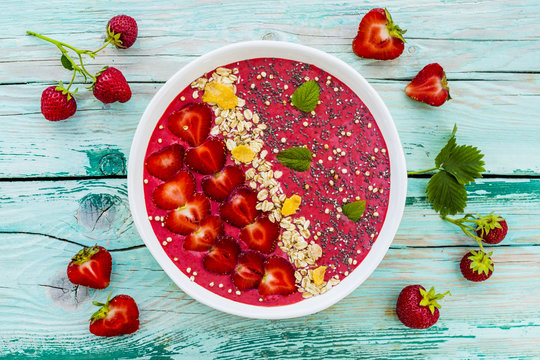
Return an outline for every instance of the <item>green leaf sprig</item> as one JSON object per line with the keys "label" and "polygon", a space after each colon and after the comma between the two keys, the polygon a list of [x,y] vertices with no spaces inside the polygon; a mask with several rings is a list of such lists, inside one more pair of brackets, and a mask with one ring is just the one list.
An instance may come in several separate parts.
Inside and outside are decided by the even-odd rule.
{"label": "green leaf sprig", "polygon": [[309,170],[311,164],[312,158],[312,154],[310,150],[305,147],[292,147],[282,151],[277,154],[277,160],[283,165],[293,170],[302,172]]}
{"label": "green leaf sprig", "polygon": [[311,80],[306,82],[299,87],[294,92],[291,97],[291,102],[293,106],[304,112],[310,112],[314,110],[318,103],[319,98],[320,94],[320,87],[316,81]]}
{"label": "green leaf sprig", "polygon": [[468,198],[465,185],[469,184],[477,178],[481,178],[484,167],[483,155],[478,148],[470,145],[457,145],[455,135],[457,131],[457,126],[454,126],[451,136],[447,143],[441,150],[435,159],[435,167],[427,170],[412,172],[408,172],[408,174],[416,174],[437,171],[430,179],[427,186],[426,191],[429,202],[431,202],[434,210],[440,213],[441,216],[454,215],[465,210]]}

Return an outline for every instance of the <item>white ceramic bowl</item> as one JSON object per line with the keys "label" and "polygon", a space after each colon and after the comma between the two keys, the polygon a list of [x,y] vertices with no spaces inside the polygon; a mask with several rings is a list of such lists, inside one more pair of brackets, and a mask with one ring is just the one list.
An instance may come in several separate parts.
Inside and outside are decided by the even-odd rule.
{"label": "white ceramic bowl", "polygon": [[[151,253],[169,276],[182,290],[195,299],[211,307],[228,313],[251,318],[279,319],[303,316],[320,311],[332,305],[349,294],[365,281],[378,265],[386,253],[398,228],[405,205],[407,182],[405,159],[398,134],[389,111],[377,93],[359,73],[346,63],[324,52],[308,47],[291,43],[272,41],[248,41],[229,45],[213,51],[196,59],[181,69],[167,81],[152,99],[145,111],[135,133],[129,157],[128,172],[128,188],[130,208],[137,229]],[[177,95],[197,77],[220,66],[238,61],[261,57],[272,57],[289,59],[315,65],[341,80],[355,92],[370,110],[381,131],[386,142],[390,161],[390,191],[389,206],[385,221],[378,237],[368,254],[358,267],[340,283],[324,294],[289,305],[270,307],[248,305],[224,298],[190,281],[188,277],[179,270],[166,254],[153,231],[146,210],[143,187],[143,165],[148,142],[158,121],[168,106]]]}

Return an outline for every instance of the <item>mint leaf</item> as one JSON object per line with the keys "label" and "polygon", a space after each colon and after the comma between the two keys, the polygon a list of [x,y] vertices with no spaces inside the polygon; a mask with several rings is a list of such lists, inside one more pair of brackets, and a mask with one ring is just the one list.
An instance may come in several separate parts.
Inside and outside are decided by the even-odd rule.
{"label": "mint leaf", "polygon": [[307,81],[295,90],[291,97],[291,101],[294,106],[300,110],[306,112],[310,112],[314,110],[318,103],[319,98],[320,94],[320,87],[316,81]]}
{"label": "mint leaf", "polygon": [[481,172],[485,170],[483,166],[485,163],[482,161],[483,155],[478,148],[468,145],[462,145],[454,148],[449,157],[442,165],[444,169],[454,176],[459,183],[466,185],[474,181],[473,179],[482,177]]}
{"label": "mint leaf", "polygon": [[277,159],[280,163],[289,168],[296,171],[307,171],[310,167],[312,159],[312,154],[310,150],[304,147],[292,147],[282,151],[277,154]]}
{"label": "mint leaf", "polygon": [[61,63],[64,68],[71,71],[72,69],[73,71],[73,66],[71,62],[69,60],[65,54],[64,53],[61,57]]}
{"label": "mint leaf", "polygon": [[345,216],[351,220],[355,222],[359,220],[362,216],[365,210],[365,208],[366,202],[363,200],[359,200],[361,201],[357,201],[345,204],[342,208],[342,211]]}
{"label": "mint leaf", "polygon": [[427,185],[426,191],[429,202],[431,202],[434,210],[440,213],[441,216],[454,215],[459,212],[463,212],[466,206],[467,196],[465,185],[458,182],[455,177],[445,170],[442,170],[432,176]]}

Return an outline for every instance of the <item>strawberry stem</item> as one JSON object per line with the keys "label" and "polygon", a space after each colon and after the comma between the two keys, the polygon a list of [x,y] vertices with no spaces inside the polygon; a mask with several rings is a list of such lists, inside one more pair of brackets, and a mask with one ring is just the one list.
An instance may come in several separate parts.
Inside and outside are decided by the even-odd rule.
{"label": "strawberry stem", "polygon": [[87,75],[92,78],[93,82],[97,81],[96,80],[96,77],[94,75],[87,71],[85,67],[83,62],[82,55],[80,54],[78,54],[79,59],[80,63],[80,65],[83,71],[83,75],[85,75],[85,82],[86,80],[86,75]]}
{"label": "strawberry stem", "polygon": [[489,272],[494,270],[493,263],[491,257],[493,253],[491,252],[487,254],[483,251],[477,251],[471,250],[469,251],[472,255],[467,258],[471,261],[470,267],[471,269],[481,275],[483,272],[485,275],[489,275]]}
{"label": "strawberry stem", "polygon": [[76,72],[74,69],[73,72],[72,78],[67,88],[66,89],[68,92],[71,87],[73,83],[75,78]]}
{"label": "strawberry stem", "polygon": [[[86,82],[88,76],[95,81],[95,77],[89,72],[85,69],[82,54],[88,55],[93,58],[98,51],[102,50],[103,47],[98,50],[94,52],[87,50],[81,50],[72,46],[68,44],[31,31],[27,31],[26,33],[51,43],[55,45],[58,48],[71,64],[75,72],[81,73],[84,77]],[[67,48],[73,51],[79,56],[80,66],[76,64],[68,53]]]}
{"label": "strawberry stem", "polygon": [[97,50],[93,51],[93,54],[96,54],[102,50],[106,47],[111,43],[113,39],[107,39],[109,40],[105,42],[103,46],[102,46]]}
{"label": "strawberry stem", "polygon": [[436,167],[429,169],[425,170],[415,171],[409,171],[408,170],[407,175],[420,174],[434,171],[440,169],[437,167]]}
{"label": "strawberry stem", "polygon": [[432,314],[434,313],[436,307],[440,309],[440,305],[438,304],[438,300],[442,299],[447,295],[451,295],[450,291],[448,291],[442,294],[437,294],[433,286],[429,291],[427,291],[422,288],[419,289],[420,294],[422,295],[422,299],[419,304],[421,306],[427,306]]}
{"label": "strawberry stem", "polygon": [[482,251],[484,251],[484,249],[482,243],[482,239],[476,235],[476,228],[473,227],[465,224],[465,222],[475,222],[467,219],[474,216],[470,214],[466,214],[465,217],[458,219],[453,219],[442,215],[442,219],[456,225],[461,229],[464,234],[476,240],[478,244]]}

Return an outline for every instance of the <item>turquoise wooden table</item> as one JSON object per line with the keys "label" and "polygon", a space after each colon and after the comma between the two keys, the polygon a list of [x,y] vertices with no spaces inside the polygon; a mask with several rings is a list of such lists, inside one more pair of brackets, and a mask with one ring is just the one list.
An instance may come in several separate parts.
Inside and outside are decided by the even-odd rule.
{"label": "turquoise wooden table", "polygon": [[[2,1],[0,20],[0,358],[59,358],[238,359],[464,358],[540,358],[540,54],[540,3],[536,0],[482,0],[370,1],[134,1]],[[458,143],[477,145],[485,155],[486,167],[485,177],[469,187],[468,212],[488,213],[493,210],[507,218],[510,229],[508,237],[494,249],[495,273],[487,282],[477,284],[465,281],[459,271],[459,259],[472,244],[459,231],[441,220],[430,207],[425,197],[426,175],[410,176],[406,210],[398,233],[384,260],[370,278],[353,293],[329,309],[304,318],[276,321],[243,319],[208,308],[186,295],[167,277],[145,247],[132,222],[127,203],[126,162],[134,130],[150,98],[171,75],[193,58],[231,42],[268,38],[304,44],[331,53],[352,65],[377,89],[391,111],[403,143],[409,171],[431,168],[435,156],[447,139],[455,122],[459,126]],[[40,113],[40,93],[55,80],[69,81],[69,73],[60,67],[57,49],[24,33],[28,29],[83,47],[93,47],[102,41],[107,20],[122,12],[134,17],[139,23],[139,38],[133,47],[122,52],[109,47],[87,67],[95,71],[108,64],[120,68],[132,86],[133,96],[129,103],[104,105],[85,92],[78,100],[78,114],[64,122],[47,122]],[[408,28],[406,50],[400,58],[387,62],[359,59],[351,52],[351,42],[363,13],[385,5],[401,28]],[[133,295],[141,310],[141,329],[133,335],[107,339],[95,337],[88,332],[88,318],[94,310],[92,300],[104,300],[109,292]],[[393,311],[398,293],[405,285],[418,283],[451,291],[453,296],[444,300],[440,321],[428,330],[410,330],[401,324]],[[111,249],[113,257],[112,286],[104,292],[75,287],[66,280],[65,269],[70,257],[83,246],[97,243]],[[453,100],[437,109],[409,100],[402,89],[425,64],[439,61],[447,72]]]}

